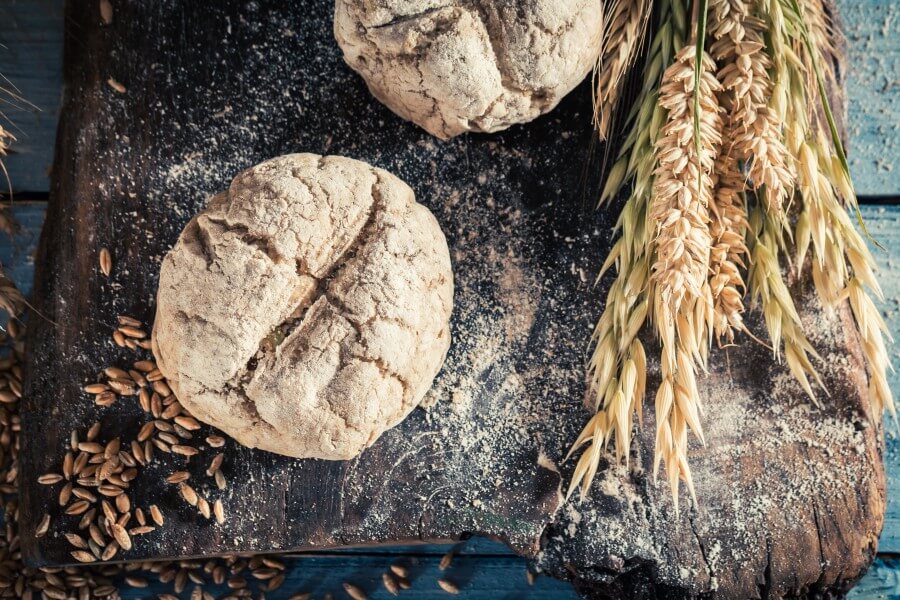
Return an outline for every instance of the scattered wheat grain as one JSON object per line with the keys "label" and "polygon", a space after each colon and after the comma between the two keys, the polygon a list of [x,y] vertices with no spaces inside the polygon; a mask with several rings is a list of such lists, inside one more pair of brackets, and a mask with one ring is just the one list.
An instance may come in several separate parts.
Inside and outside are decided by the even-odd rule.
{"label": "scattered wheat grain", "polygon": [[223,524],[225,521],[224,507],[221,499],[216,499],[213,505],[213,512],[216,520],[218,524]]}
{"label": "scattered wheat grain", "polygon": [[441,571],[447,570],[452,563],[455,554],[455,550],[456,549],[452,548],[444,554],[441,559],[438,566]]}
{"label": "scattered wheat grain", "polygon": [[116,92],[122,94],[126,93],[126,87],[115,79],[111,77],[107,79],[107,84]]}
{"label": "scattered wheat grain", "polygon": [[35,536],[39,538],[44,536],[48,532],[51,521],[50,514],[45,513],[42,518],[38,526],[35,531]]}
{"label": "scattered wheat grain", "polygon": [[382,573],[382,578],[383,584],[385,588],[390,594],[394,596],[398,596],[399,592],[399,587],[392,574],[388,572]]}
{"label": "scattered wheat grain", "polygon": [[[100,271],[104,276],[109,277],[112,267],[112,257],[110,251],[104,247],[99,250],[99,259]],[[114,80],[110,79],[109,80],[111,87]]]}
{"label": "scattered wheat grain", "polygon": [[77,561],[83,563],[91,563],[96,561],[96,559],[91,553],[81,550],[71,551],[71,556]]}

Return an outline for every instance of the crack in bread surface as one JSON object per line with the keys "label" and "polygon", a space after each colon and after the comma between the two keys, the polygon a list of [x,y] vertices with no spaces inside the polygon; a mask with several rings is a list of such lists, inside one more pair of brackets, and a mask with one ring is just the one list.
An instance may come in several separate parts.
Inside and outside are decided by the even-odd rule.
{"label": "crack in bread surface", "polygon": [[[377,173],[373,172],[376,178],[371,188],[372,203],[365,221],[350,244],[334,257],[325,274],[316,278],[301,266],[296,258],[299,277],[310,277],[317,283],[311,294],[302,299],[302,313],[296,316],[296,310],[292,311],[291,316],[270,328],[270,332],[257,343],[259,349],[246,363],[244,369],[235,375],[229,385],[242,388],[250,381],[256,368],[250,363],[264,363],[278,355],[296,331],[303,329],[309,309],[323,296],[354,329],[359,343],[363,344],[362,326],[368,322],[359,322],[340,296],[331,292],[329,285],[342,272],[353,268],[368,244],[385,233],[389,226],[379,224],[379,216],[387,210],[379,190],[381,182]],[[242,241],[258,248],[275,262],[286,259],[274,252],[271,241],[264,236],[250,236],[248,228],[242,225],[228,224],[224,219],[220,221],[229,233],[240,233]],[[410,389],[408,382],[396,372],[389,369],[383,360],[376,356],[353,354],[352,358],[369,362],[377,366],[383,375],[395,378],[403,388],[405,397]],[[282,341],[270,348],[264,343],[277,329]],[[341,361],[347,365],[350,359]],[[346,349],[342,343],[342,352]],[[374,319],[380,318],[377,313]],[[248,241],[249,236],[254,242]]]}

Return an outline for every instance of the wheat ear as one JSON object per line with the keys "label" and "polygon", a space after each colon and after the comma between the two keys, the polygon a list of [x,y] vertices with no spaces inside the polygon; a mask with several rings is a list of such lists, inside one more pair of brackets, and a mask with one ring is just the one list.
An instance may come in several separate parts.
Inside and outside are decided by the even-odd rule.
{"label": "wheat ear", "polygon": [[[0,310],[4,310],[12,318],[19,316],[23,311],[26,305],[26,301],[12,280],[8,278],[4,271],[0,267]],[[16,140],[14,136],[0,124],[0,168],[7,182],[10,198],[12,197],[12,184],[2,159],[7,155],[10,144]],[[0,230],[12,235],[15,229],[15,224],[6,204],[2,204],[0,208]]]}
{"label": "wheat ear", "polygon": [[3,159],[8,153],[11,143],[15,141],[16,139],[11,132],[0,125],[0,170],[6,180],[9,190],[10,197],[12,194],[12,186],[7,169],[3,161]]}
{"label": "wheat ear", "polygon": [[601,140],[607,139],[621,92],[622,84],[626,75],[632,66],[645,32],[650,10],[651,0],[613,0],[606,13],[608,17],[604,26],[604,41],[595,71],[594,126]]}
{"label": "wheat ear", "polygon": [[801,148],[801,192],[804,202],[804,210],[796,230],[798,263],[802,265],[809,245],[813,248],[812,274],[815,286],[826,307],[833,308],[848,299],[861,339],[863,352],[869,368],[869,391],[875,414],[880,415],[886,408],[896,418],[893,396],[887,381],[887,371],[891,368],[884,340],[890,337],[889,330],[867,290],[883,299],[882,291],[874,273],[874,260],[862,237],[855,227],[832,182],[840,177],[840,164],[829,155],[830,144],[820,134],[818,142],[805,142]]}
{"label": "wheat ear", "polygon": [[15,141],[15,138],[11,132],[7,130],[0,124],[0,157],[6,156],[11,142]]}
{"label": "wheat ear", "polygon": [[[886,408],[896,418],[893,396],[887,382],[887,371],[891,368],[885,344],[890,334],[868,291],[883,297],[874,272],[874,260],[863,239],[848,217],[847,206],[856,210],[858,219],[864,229],[842,144],[826,93],[829,80],[835,77],[833,65],[840,62],[834,31],[820,2],[812,0],[782,0],[786,6],[785,23],[799,41],[803,60],[790,62],[785,67],[785,75],[795,92],[793,120],[795,124],[803,210],[796,229],[798,259],[802,260],[810,242],[813,249],[812,273],[816,289],[828,307],[848,299],[859,332],[869,371],[870,397],[875,413],[880,416]],[[809,108],[819,102],[819,108]]]}
{"label": "wheat ear", "polygon": [[12,280],[0,268],[0,310],[5,311],[12,319],[22,314],[27,304],[25,299]]}
{"label": "wheat ear", "polygon": [[[569,497],[580,484],[582,498],[586,495],[598,468],[601,454],[615,434],[615,448],[618,457],[626,459],[630,444],[634,412],[640,412],[644,394],[646,374],[646,357],[638,335],[647,318],[648,304],[644,295],[649,279],[648,230],[647,208],[649,200],[649,185],[655,165],[652,152],[641,153],[640,148],[651,145],[656,133],[649,131],[639,138],[633,154],[644,154],[635,160],[633,169],[629,171],[630,155],[621,156],[612,175],[620,180],[607,181],[607,192],[622,184],[622,178],[635,179],[635,185],[621,212],[616,226],[619,236],[604,264],[597,279],[614,266],[617,273],[608,293],[604,310],[595,327],[592,338],[593,349],[587,371],[587,399],[595,413],[569,451],[570,455],[583,445],[589,444],[577,463],[568,492]],[[661,110],[653,100],[655,93],[645,98],[636,120],[638,127],[651,130],[660,119]],[[607,202],[610,197],[602,196],[600,202]]]}
{"label": "wheat ear", "polygon": [[[655,474],[661,462],[665,464],[677,508],[678,477],[683,479],[693,495],[693,486],[687,462],[687,429],[692,430],[702,441],[701,412],[695,376],[705,359],[712,312],[712,298],[708,281],[711,241],[708,209],[712,202],[714,166],[721,143],[722,123],[717,95],[721,88],[715,77],[715,63],[703,53],[699,81],[695,80],[697,49],[688,45],[677,54],[675,62],[664,73],[659,102],[668,115],[656,147],[659,164],[656,173],[650,217],[656,228],[655,255],[651,276],[654,317],[662,348],[661,368],[662,380],[656,398],[657,436]],[[695,125],[699,130],[699,139],[695,137]],[[695,99],[699,108],[699,116],[695,111]]]}
{"label": "wheat ear", "polygon": [[760,304],[776,358],[780,357],[783,343],[784,357],[791,372],[812,400],[818,403],[809,380],[810,376],[824,389],[823,384],[809,357],[819,358],[803,332],[801,321],[788,288],[784,280],[778,258],[783,244],[779,241],[783,228],[782,223],[766,213],[764,208],[758,206],[750,213],[751,239],[751,267],[748,277],[749,289],[754,306]]}
{"label": "wheat ear", "polygon": [[742,272],[746,267],[749,250],[744,239],[748,228],[744,191],[744,178],[730,148],[724,147],[716,162],[714,183],[715,189],[714,200],[710,212],[710,232],[712,240],[709,283],[712,295],[714,311],[713,330],[720,341],[733,342],[735,333],[746,330],[742,316],[745,310],[743,298],[746,287]]}
{"label": "wheat ear", "polygon": [[764,195],[770,211],[780,213],[794,185],[789,154],[783,142],[778,115],[768,106],[775,86],[770,76],[771,62],[765,50],[765,22],[752,14],[754,3],[746,0],[711,0],[710,29],[712,39],[711,53],[720,67],[718,77],[724,88],[719,100],[729,115],[726,124],[726,138],[733,142],[735,159],[748,165],[749,182],[758,195]]}
{"label": "wheat ear", "polygon": [[820,114],[816,108],[824,100],[819,97],[817,82],[813,62],[818,61],[825,83],[833,90],[838,88],[837,66],[843,63],[843,53],[840,49],[844,44],[843,35],[833,21],[822,0],[798,0],[796,7],[789,5],[788,10],[799,9],[808,36],[815,56],[810,52],[810,48],[803,43],[799,36],[795,36],[794,49],[803,64],[806,77],[804,84],[811,101],[809,106],[811,119],[815,122],[819,120]]}

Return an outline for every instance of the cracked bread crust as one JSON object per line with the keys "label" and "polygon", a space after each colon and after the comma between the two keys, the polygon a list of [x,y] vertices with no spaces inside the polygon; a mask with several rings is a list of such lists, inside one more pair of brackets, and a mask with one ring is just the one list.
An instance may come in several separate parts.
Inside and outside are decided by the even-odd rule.
{"label": "cracked bread crust", "polygon": [[397,114],[445,140],[469,131],[492,132],[531,120],[553,109],[590,71],[599,55],[603,29],[601,0],[336,0],[334,31],[347,63],[364,78],[372,94]]}
{"label": "cracked bread crust", "polygon": [[214,196],[206,209],[191,221],[162,263],[153,340],[158,365],[184,406],[196,417],[218,428],[245,445],[295,457],[343,460],[355,457],[420,403],[442,364],[450,343],[449,320],[452,307],[453,283],[448,247],[437,222],[426,208],[416,203],[412,189],[392,174],[352,159],[295,153],[269,160],[236,176],[227,192]]}

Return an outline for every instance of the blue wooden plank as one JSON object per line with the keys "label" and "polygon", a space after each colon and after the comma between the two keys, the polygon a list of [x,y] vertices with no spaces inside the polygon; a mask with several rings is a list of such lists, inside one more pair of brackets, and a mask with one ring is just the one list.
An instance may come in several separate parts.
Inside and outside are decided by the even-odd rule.
{"label": "blue wooden plank", "polygon": [[[880,306],[884,317],[897,341],[889,350],[893,364],[900,367],[900,268],[900,206],[870,206],[865,208],[864,213],[871,235],[885,247],[884,251],[875,250],[875,256],[879,266],[879,275],[885,297]],[[881,537],[879,549],[883,552],[900,553],[900,432],[897,425],[886,421],[886,446],[885,463],[888,481],[888,502],[884,530]],[[900,402],[900,371],[889,374],[891,387],[898,402]]]}
{"label": "blue wooden plank", "polygon": [[[848,86],[851,145],[851,162],[859,194],[880,196],[900,194],[900,165],[894,165],[898,155],[897,141],[900,125],[900,34],[900,11],[895,0],[837,0],[843,14],[849,43],[849,77]],[[47,193],[49,189],[48,171],[51,163],[62,82],[61,66],[63,21],[61,0],[5,0],[0,6],[0,71],[22,90],[23,94],[42,110],[11,113],[21,131],[15,154],[6,160],[16,190]]]}
{"label": "blue wooden plank", "polygon": [[49,190],[49,172],[52,162],[57,121],[62,89],[63,2],[59,0],[4,0],[0,5],[0,85],[5,88],[16,87],[24,98],[35,106],[18,109],[6,102],[0,100],[0,122],[18,137],[12,152],[5,162],[16,190],[45,192]]}
{"label": "blue wooden plank", "polygon": [[849,44],[849,62],[848,84],[849,103],[850,166],[860,195],[900,195],[900,164],[896,164],[900,147],[897,140],[900,135],[900,7],[896,0],[838,0]]}
{"label": "blue wooden plank", "polygon": [[900,600],[900,559],[892,558],[878,558],[867,574],[847,596],[847,600]]}
{"label": "blue wooden plank", "polygon": [[[431,546],[437,552],[427,555],[322,553],[285,557],[287,578],[283,586],[276,591],[265,593],[268,599],[287,598],[299,592],[312,593],[314,598],[322,598],[329,592],[336,598],[347,598],[341,584],[349,582],[363,589],[370,600],[386,600],[392,597],[383,586],[382,575],[393,564],[398,562],[408,567],[412,586],[401,593],[402,598],[415,599],[450,597],[438,587],[437,579],[444,578],[456,584],[462,592],[456,597],[467,599],[512,599],[516,598],[574,600],[579,598],[570,584],[547,577],[537,577],[532,586],[527,582],[525,561],[513,556],[458,555],[444,572],[439,569],[440,557],[449,546]],[[171,584],[162,585],[155,582],[146,589],[132,589],[122,585],[122,599],[153,598],[159,593],[172,592]],[[226,586],[210,586],[203,587],[219,598],[228,593]],[[191,584],[183,593],[185,598],[193,588]]]}
{"label": "blue wooden plank", "polygon": [[19,228],[15,236],[11,238],[4,234],[0,234],[0,263],[6,273],[23,293],[27,295],[31,292],[34,267],[34,255],[44,217],[45,204],[40,202],[14,202],[12,212]]}

